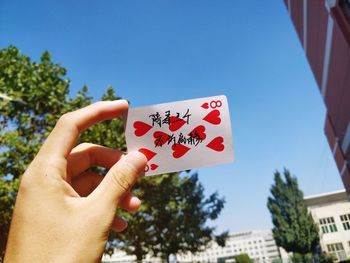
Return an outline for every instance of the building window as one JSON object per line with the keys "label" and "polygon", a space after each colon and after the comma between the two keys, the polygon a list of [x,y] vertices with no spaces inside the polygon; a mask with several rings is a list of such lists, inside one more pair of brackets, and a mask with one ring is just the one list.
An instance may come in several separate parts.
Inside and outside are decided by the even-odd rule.
{"label": "building window", "polygon": [[328,252],[334,255],[337,259],[338,260],[346,260],[346,254],[344,249],[342,243],[335,243],[333,244],[328,244],[327,246]]}
{"label": "building window", "polygon": [[321,226],[322,232],[325,234],[331,232],[337,232],[337,228],[333,217],[326,217],[328,218],[323,218],[319,220],[319,222]]}
{"label": "building window", "polygon": [[341,215],[340,218],[342,222],[344,230],[350,230],[350,214],[343,214],[345,215]]}

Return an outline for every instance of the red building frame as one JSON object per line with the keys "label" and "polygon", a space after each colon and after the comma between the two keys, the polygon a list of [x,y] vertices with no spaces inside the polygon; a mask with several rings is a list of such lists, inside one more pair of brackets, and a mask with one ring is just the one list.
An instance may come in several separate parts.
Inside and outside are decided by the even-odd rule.
{"label": "red building frame", "polygon": [[349,167],[350,155],[350,0],[284,0],[286,6],[313,73],[323,99],[327,109],[325,128],[325,132],[342,180],[348,194],[350,194],[350,171]]}

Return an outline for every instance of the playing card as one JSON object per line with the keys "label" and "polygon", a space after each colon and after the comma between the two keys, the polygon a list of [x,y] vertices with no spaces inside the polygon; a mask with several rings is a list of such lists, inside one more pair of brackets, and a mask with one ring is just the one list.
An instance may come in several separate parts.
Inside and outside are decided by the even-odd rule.
{"label": "playing card", "polygon": [[166,103],[143,107],[129,109],[127,116],[125,134],[128,151],[140,151],[147,157],[148,161],[145,171],[145,175],[154,175],[164,173],[180,171],[223,163],[231,162],[234,158],[230,118],[227,99],[224,95],[211,97]]}

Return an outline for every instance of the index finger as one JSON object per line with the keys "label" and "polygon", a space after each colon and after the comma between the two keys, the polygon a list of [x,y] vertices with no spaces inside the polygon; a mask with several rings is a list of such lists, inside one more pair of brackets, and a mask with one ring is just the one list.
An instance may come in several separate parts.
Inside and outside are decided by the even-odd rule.
{"label": "index finger", "polygon": [[114,101],[100,101],[75,111],[67,113],[61,116],[56,125],[48,137],[38,154],[50,155],[50,156],[54,155],[58,157],[67,157],[75,145],[80,133],[96,123],[105,120],[110,120],[119,116],[128,109],[128,102],[125,100],[118,100]]}

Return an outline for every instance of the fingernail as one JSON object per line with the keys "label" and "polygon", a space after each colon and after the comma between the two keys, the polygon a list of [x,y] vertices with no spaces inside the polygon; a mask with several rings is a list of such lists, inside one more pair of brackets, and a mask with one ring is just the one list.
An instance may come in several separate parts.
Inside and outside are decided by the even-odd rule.
{"label": "fingernail", "polygon": [[141,201],[138,197],[134,196],[132,198],[132,202],[134,206],[138,206],[137,207],[141,205]]}
{"label": "fingernail", "polygon": [[131,212],[133,214],[135,214],[137,212],[141,205],[141,200],[135,196],[133,196],[131,200],[131,209],[128,211]]}
{"label": "fingernail", "polygon": [[147,159],[146,158],[142,153],[138,152],[131,152],[123,158],[125,162],[131,166],[139,173],[140,173],[144,170],[147,163]]}

